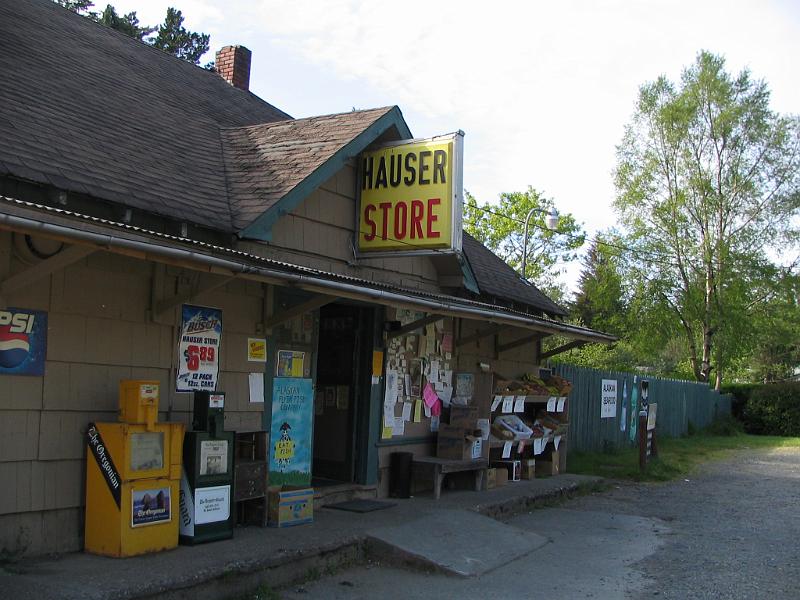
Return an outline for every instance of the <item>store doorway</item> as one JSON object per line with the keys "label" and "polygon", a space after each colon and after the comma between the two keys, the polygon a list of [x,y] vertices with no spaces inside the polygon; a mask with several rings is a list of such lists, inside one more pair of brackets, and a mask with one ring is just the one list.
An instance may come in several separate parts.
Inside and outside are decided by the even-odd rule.
{"label": "store doorway", "polygon": [[359,414],[369,408],[369,388],[364,386],[363,379],[369,375],[364,357],[368,338],[372,330],[372,309],[354,305],[332,304],[323,307],[320,312],[316,386],[316,393],[320,395],[315,405],[313,457],[314,487],[356,482],[355,474],[358,470],[356,448]]}

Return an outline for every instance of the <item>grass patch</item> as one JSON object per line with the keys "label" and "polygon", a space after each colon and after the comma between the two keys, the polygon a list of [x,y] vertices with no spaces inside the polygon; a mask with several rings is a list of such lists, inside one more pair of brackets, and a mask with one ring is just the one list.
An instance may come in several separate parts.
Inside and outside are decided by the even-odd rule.
{"label": "grass patch", "polygon": [[230,600],[281,600],[281,596],[279,592],[267,585],[260,585],[257,589],[250,593],[236,597]]}
{"label": "grass patch", "polygon": [[638,448],[629,448],[619,449],[612,452],[569,452],[568,471],[573,473],[639,481],[668,481],[689,475],[699,464],[712,460],[723,458],[734,451],[752,449],[768,449],[786,447],[800,447],[800,438],[738,434],[728,435],[713,435],[704,433],[684,438],[662,438],[658,439],[659,457],[651,461],[644,472],[639,471],[639,459]]}

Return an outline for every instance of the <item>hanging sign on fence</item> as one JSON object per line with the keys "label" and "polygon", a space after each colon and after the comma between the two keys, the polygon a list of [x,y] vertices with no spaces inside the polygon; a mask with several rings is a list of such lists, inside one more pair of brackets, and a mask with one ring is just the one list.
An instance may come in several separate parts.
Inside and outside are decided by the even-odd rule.
{"label": "hanging sign on fence", "polygon": [[604,379],[602,380],[601,397],[601,418],[612,418],[616,417],[617,409],[617,380]]}

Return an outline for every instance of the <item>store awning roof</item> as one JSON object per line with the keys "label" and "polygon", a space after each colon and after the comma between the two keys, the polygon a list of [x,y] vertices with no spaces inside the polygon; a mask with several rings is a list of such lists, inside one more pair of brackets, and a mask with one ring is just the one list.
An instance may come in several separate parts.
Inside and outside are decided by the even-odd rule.
{"label": "store awning roof", "polygon": [[377,304],[410,308],[428,313],[472,319],[518,327],[548,334],[559,334],[569,338],[591,342],[609,343],[617,340],[614,336],[593,330],[523,313],[512,309],[442,294],[371,281],[282,262],[237,250],[147,230],[141,228],[60,209],[0,196],[0,228],[14,230],[63,240],[70,243],[93,246],[98,249],[181,266],[196,270],[289,286],[315,293],[372,302]]}

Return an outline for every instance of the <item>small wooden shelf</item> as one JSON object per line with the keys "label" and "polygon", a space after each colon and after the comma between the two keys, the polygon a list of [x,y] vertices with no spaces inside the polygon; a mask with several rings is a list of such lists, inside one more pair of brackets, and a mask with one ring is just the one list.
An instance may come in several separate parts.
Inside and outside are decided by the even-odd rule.
{"label": "small wooden shelf", "polygon": [[235,442],[235,452],[234,498],[236,505],[237,520],[238,524],[254,523],[263,527],[267,525],[267,497],[268,471],[268,433],[263,431],[245,431],[236,433]]}

